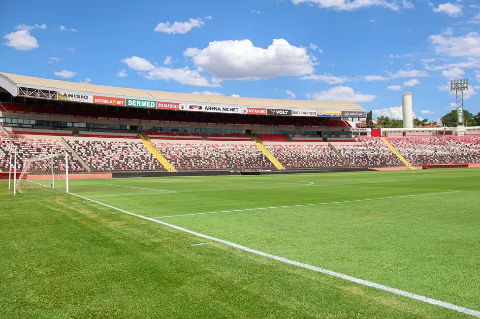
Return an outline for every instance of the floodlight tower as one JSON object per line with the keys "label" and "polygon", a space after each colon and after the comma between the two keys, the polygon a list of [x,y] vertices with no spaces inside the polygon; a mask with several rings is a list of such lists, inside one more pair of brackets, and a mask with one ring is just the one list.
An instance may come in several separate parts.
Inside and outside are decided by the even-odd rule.
{"label": "floodlight tower", "polygon": [[[456,79],[451,81],[451,91],[455,91],[456,95],[456,101],[458,116],[458,124],[463,125],[464,125],[464,91],[468,90],[468,79]],[[460,106],[459,100],[461,94],[461,104]]]}

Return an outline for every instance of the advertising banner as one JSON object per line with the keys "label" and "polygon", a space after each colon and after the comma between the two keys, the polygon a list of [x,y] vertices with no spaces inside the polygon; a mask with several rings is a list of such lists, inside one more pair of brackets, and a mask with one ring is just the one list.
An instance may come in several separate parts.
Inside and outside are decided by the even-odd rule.
{"label": "advertising banner", "polygon": [[245,107],[247,108],[243,108],[242,111],[243,114],[258,115],[267,115],[267,109],[265,108],[253,108]]}
{"label": "advertising banner", "polygon": [[464,122],[464,114],[463,109],[464,108],[460,107],[457,109],[458,119],[458,124],[463,124]]}
{"label": "advertising banner", "polygon": [[363,111],[342,111],[341,113],[341,117],[344,118],[364,118],[366,117],[366,113]]}
{"label": "advertising banner", "polygon": [[153,108],[153,109],[157,108],[157,102],[153,101],[143,100],[130,99],[126,99],[126,105],[129,107],[134,107],[149,108]]}
{"label": "advertising banner", "polygon": [[221,108],[221,112],[224,113],[231,113],[238,114],[242,111],[240,107],[234,106],[222,106]]}
{"label": "advertising banner", "polygon": [[317,115],[317,111],[305,110],[293,110],[292,113],[293,116],[297,116],[312,117],[316,117]]}
{"label": "advertising banner", "polygon": [[76,93],[58,92],[58,100],[65,101],[77,102],[88,103],[93,103],[93,96],[91,95]]}
{"label": "advertising banner", "polygon": [[341,117],[342,114],[341,111],[317,111],[317,116],[322,117]]}
{"label": "advertising banner", "polygon": [[180,103],[166,102],[157,102],[157,109],[170,110],[179,110],[180,108]]}
{"label": "advertising banner", "polygon": [[268,109],[268,115],[281,116],[291,116],[292,114],[292,110],[280,109]]}
{"label": "advertising banner", "polygon": [[126,104],[126,103],[125,99],[123,99],[112,97],[94,96],[94,103],[97,104],[103,104],[119,106],[125,106]]}
{"label": "advertising banner", "polygon": [[187,105],[187,106],[186,110],[189,111],[203,111],[203,106],[197,105]]}

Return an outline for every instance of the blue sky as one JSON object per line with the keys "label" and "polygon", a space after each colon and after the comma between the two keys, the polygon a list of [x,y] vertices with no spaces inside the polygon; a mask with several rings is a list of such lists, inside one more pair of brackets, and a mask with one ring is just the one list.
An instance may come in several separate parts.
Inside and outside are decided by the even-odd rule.
{"label": "blue sky", "polygon": [[1,5],[4,13],[0,22],[0,71],[19,74],[104,85],[189,93],[218,94],[230,96],[354,101],[377,115],[400,117],[401,92],[413,92],[415,116],[434,120],[451,110],[454,97],[449,91],[450,78],[469,78],[470,90],[466,95],[466,109],[476,114],[480,109],[480,5],[478,0],[332,0],[212,0],[62,1],[27,1],[9,1]]}

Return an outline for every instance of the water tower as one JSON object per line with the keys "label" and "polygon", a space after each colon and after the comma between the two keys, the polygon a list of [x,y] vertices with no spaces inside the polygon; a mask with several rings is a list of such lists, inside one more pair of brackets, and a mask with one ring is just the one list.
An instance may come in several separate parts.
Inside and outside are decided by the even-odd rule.
{"label": "water tower", "polygon": [[407,129],[413,128],[413,110],[412,93],[403,93],[402,96],[402,102],[403,122],[403,128],[409,128]]}

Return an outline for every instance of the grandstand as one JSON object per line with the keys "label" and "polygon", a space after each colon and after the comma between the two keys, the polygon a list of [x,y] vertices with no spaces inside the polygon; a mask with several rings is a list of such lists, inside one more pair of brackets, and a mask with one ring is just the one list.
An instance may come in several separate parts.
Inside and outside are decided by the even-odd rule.
{"label": "grandstand", "polygon": [[385,131],[386,140],[369,136],[369,129],[355,129],[344,115],[365,117],[365,110],[355,103],[343,102],[297,101],[198,95],[119,88],[44,79],[0,73],[0,169],[8,170],[8,161],[14,149],[18,150],[20,170],[24,160],[41,155],[68,153],[72,159],[68,164],[72,174],[116,172],[154,172],[158,173],[199,171],[220,172],[297,170],[402,169],[440,164],[480,164],[480,137],[474,134],[456,135],[456,131],[433,129],[420,132],[413,130],[399,132]]}

